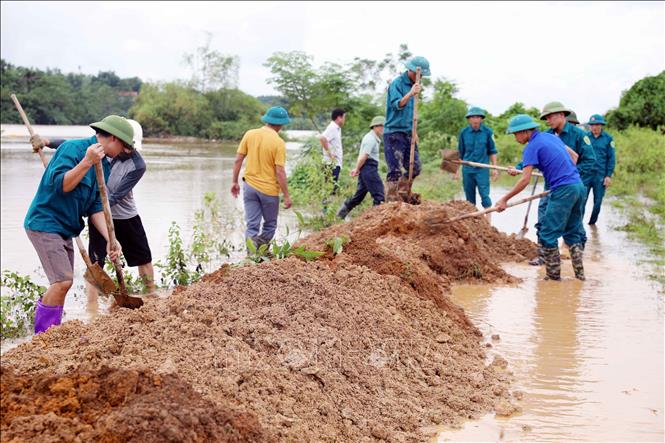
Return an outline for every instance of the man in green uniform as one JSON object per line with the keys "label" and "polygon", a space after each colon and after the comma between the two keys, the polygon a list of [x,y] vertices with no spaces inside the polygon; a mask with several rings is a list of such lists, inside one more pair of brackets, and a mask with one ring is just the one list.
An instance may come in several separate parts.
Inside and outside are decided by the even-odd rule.
{"label": "man in green uniform", "polygon": [[613,138],[602,128],[606,123],[602,115],[593,114],[588,123],[590,130],[588,134],[596,157],[596,172],[587,191],[587,199],[592,189],[594,195],[593,208],[589,222],[592,226],[597,222],[606,188],[610,186],[615,166],[615,144]]}
{"label": "man in green uniform", "polygon": [[[566,117],[572,112],[560,102],[549,102],[544,107],[539,119],[545,120],[550,128],[547,132],[558,136],[564,144],[573,150],[578,156],[576,165],[583,184],[586,190],[588,190],[595,175],[596,165],[596,160],[594,151],[589,138],[583,130],[573,125],[566,121]],[[547,201],[543,202],[542,199],[539,208],[539,221],[540,223],[541,205],[545,205],[542,211],[543,215],[546,209]],[[586,234],[582,242],[583,247],[586,243]],[[583,207],[584,212],[585,200]]]}
{"label": "man in green uniform", "polygon": [[[497,152],[495,144],[493,131],[482,123],[486,115],[483,109],[471,106],[465,116],[470,125],[462,129],[458,137],[458,151],[462,160],[486,164],[491,163],[496,166],[497,162]],[[488,169],[464,165],[462,169],[463,173],[463,184],[466,200],[475,205],[476,201],[476,188],[480,195],[483,208],[488,208],[492,206],[492,202],[490,198],[490,175]],[[498,176],[498,172],[493,169],[492,174],[494,180]],[[459,176],[459,170],[455,175],[456,180]]]}

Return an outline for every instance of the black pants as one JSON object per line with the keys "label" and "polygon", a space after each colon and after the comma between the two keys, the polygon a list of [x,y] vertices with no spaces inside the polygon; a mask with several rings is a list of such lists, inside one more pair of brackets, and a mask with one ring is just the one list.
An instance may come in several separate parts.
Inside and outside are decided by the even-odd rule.
{"label": "black pants", "polygon": [[[127,262],[128,266],[132,267],[144,265],[152,262],[151,252],[140,216],[138,215],[129,219],[113,219],[116,238],[122,248],[123,255]],[[99,231],[95,227],[93,223],[89,223],[89,244],[88,253],[93,263],[96,262],[103,268],[106,255],[106,241]]]}
{"label": "black pants", "polygon": [[360,171],[356,193],[350,198],[345,201],[345,205],[349,211],[350,211],[362,202],[369,191],[373,199],[373,205],[378,205],[385,201],[383,182],[380,177],[378,171],[378,161],[371,159],[367,159]]}

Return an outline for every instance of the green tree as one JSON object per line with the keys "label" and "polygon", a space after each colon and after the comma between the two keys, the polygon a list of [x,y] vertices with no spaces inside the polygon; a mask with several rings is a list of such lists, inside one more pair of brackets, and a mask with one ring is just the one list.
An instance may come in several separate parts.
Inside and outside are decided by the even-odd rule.
{"label": "green tree", "polygon": [[665,127],[665,70],[659,74],[655,76],[646,77],[638,81],[628,90],[623,92],[620,102],[619,107],[608,112],[607,119],[609,126],[624,130],[631,125],[643,127],[648,127],[655,130],[660,126]]}
{"label": "green tree", "polygon": [[183,58],[184,62],[191,70],[191,78],[188,85],[201,92],[209,92],[221,88],[237,88],[238,81],[239,59],[237,55],[225,55],[211,48],[212,34],[207,32],[205,43],[193,52],[185,54]]}

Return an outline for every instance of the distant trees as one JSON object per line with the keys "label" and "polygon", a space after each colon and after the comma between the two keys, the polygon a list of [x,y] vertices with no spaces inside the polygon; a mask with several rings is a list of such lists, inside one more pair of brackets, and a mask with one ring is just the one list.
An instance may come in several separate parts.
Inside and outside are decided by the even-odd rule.
{"label": "distant trees", "polygon": [[0,63],[1,86],[0,107],[3,123],[21,123],[20,116],[16,111],[10,97],[12,93],[17,95],[30,119],[34,124],[88,124],[108,114],[126,115],[143,83],[138,77],[121,78],[112,72],[101,72],[96,75],[80,74],[64,74],[56,69],[42,70],[15,66],[2,59]]}
{"label": "distant trees", "polygon": [[665,130],[665,70],[659,74],[655,76],[646,77],[638,81],[628,90],[623,92],[618,108],[611,110],[607,113],[607,119],[609,126],[619,129],[626,129],[629,125],[634,125],[642,127],[648,127],[655,130],[660,126]]}

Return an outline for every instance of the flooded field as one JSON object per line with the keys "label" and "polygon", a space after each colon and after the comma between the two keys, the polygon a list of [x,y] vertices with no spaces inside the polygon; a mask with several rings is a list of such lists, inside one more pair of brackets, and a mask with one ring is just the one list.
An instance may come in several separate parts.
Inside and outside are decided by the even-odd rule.
{"label": "flooded field", "polygon": [[[496,419],[493,414],[476,421],[470,421],[461,429],[441,428],[437,441],[658,441],[664,438],[663,378],[663,296],[656,285],[647,278],[650,270],[639,261],[646,255],[645,249],[614,229],[621,221],[621,214],[606,202],[597,227],[588,230],[589,241],[585,259],[587,282],[574,280],[569,260],[563,260],[564,282],[543,282],[543,270],[523,264],[504,264],[506,273],[522,278],[522,283],[510,285],[467,285],[454,287],[451,297],[482,332],[488,347],[489,362],[496,353],[505,358],[513,375],[511,392],[520,391],[522,412],[506,419]],[[182,226],[185,239],[191,230],[194,211],[201,207],[204,192],[215,192],[227,217],[225,236],[235,243],[243,241],[242,201],[231,198],[229,191],[235,145],[145,144],[142,152],[148,164],[148,171],[134,192],[155,258],[161,259],[166,253],[168,227],[173,220]],[[42,166],[25,141],[11,139],[3,132],[2,157],[2,268],[32,275],[40,283],[46,283],[37,258],[23,230],[23,219],[41,176]],[[492,223],[501,231],[514,234],[520,230],[525,210],[524,206],[493,216]],[[87,320],[98,312],[86,310],[85,300],[79,287],[77,297],[68,297],[65,320],[76,318]],[[296,222],[293,211],[282,211],[278,233],[283,236],[286,226],[293,228]],[[86,128],[76,127],[45,135],[83,136]],[[80,286],[83,263],[77,258],[75,286]],[[297,153],[299,144],[289,144],[291,157]],[[506,190],[496,188],[491,192],[494,200]],[[17,343],[3,344],[3,353]],[[531,225],[535,220],[535,204],[531,214]],[[532,227],[527,237],[534,239]]]}

